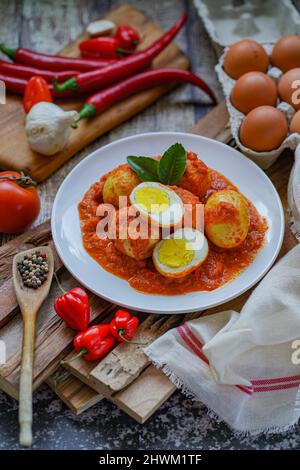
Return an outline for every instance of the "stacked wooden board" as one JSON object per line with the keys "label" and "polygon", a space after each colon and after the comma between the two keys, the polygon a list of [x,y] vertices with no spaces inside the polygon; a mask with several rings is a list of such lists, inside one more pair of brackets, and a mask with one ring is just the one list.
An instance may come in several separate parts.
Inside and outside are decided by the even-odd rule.
{"label": "stacked wooden board", "polygon": [[[153,414],[166,399],[175,391],[175,387],[164,374],[153,366],[142,352],[140,346],[120,344],[100,363],[88,363],[81,359],[77,359],[63,369],[60,365],[61,358],[71,358],[73,332],[53,313],[53,301],[59,293],[54,282],[49,297],[42,308],[39,318],[37,333],[36,359],[34,369],[34,390],[45,380],[72,410],[78,413],[83,411],[101,400],[103,395],[139,422],[143,422]],[[78,284],[62,265],[55,251],[51,237],[50,221],[24,234],[3,246],[0,251],[0,339],[5,340],[7,347],[7,363],[0,367],[0,388],[15,398],[18,396],[18,387],[22,326],[18,308],[14,294],[11,277],[11,264],[13,255],[18,251],[42,244],[50,244],[55,255],[55,269],[66,289]],[[236,299],[221,306],[204,312],[199,312],[186,316],[159,316],[139,314],[141,322],[137,338],[144,343],[148,343],[183,320],[228,309],[240,310],[250,294],[249,291]],[[286,231],[283,245],[279,257],[281,257],[295,245],[296,241],[289,231],[286,194],[287,183],[293,160],[290,155],[284,155],[267,172],[279,192],[286,214]],[[194,127],[190,132],[214,138],[233,145],[229,129],[227,125],[228,117],[225,104],[221,103]],[[93,322],[109,321],[115,311],[116,307],[90,293]]]}

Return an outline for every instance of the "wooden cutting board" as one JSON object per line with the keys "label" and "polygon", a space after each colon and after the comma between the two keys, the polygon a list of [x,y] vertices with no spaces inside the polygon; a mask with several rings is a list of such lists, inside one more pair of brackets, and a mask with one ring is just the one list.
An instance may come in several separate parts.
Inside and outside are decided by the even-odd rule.
{"label": "wooden cutting board", "polygon": [[[0,169],[12,169],[18,171],[23,171],[37,181],[43,181],[65,162],[81,149],[97,138],[130,118],[148,106],[169,90],[171,86],[160,86],[135,95],[116,104],[100,115],[92,119],[80,122],[77,130],[72,130],[71,138],[64,150],[51,157],[45,157],[30,150],[26,139],[24,125],[25,115],[20,96],[8,94],[4,112],[0,113],[0,138],[1,142],[0,157]],[[125,23],[131,25],[141,33],[142,41],[138,48],[144,49],[163,34],[162,30],[141,12],[128,5],[123,5],[104,16],[116,24]],[[189,65],[188,59],[173,42],[153,62],[153,67],[177,67],[186,69]],[[87,34],[83,34],[61,51],[61,55],[74,56],[79,56],[78,43],[87,37]],[[70,100],[65,100],[60,102],[63,108],[80,110],[82,103],[82,99],[78,98]]]}
{"label": "wooden cutting board", "polygon": [[[145,356],[133,346],[119,345],[105,360],[98,363],[88,363],[81,359],[68,366],[68,371],[74,375],[67,375],[63,372],[52,373],[59,368],[60,359],[67,356],[71,358],[74,353],[70,353],[73,334],[54,313],[52,307],[54,298],[59,294],[54,283],[48,300],[41,312],[37,335],[36,361],[34,371],[34,389],[45,380],[72,410],[78,413],[100,401],[103,395],[139,422],[145,422],[175,390],[174,386],[164,374],[151,365]],[[11,264],[13,255],[17,252],[41,244],[50,244],[53,248],[49,221],[20,236],[0,248],[0,339],[5,339],[7,346],[7,362],[5,366],[0,367],[0,387],[12,396],[17,398],[21,339],[21,322],[11,280]],[[285,209],[286,221],[286,232],[279,258],[296,245],[296,241],[290,232],[288,226],[287,202],[286,195],[287,183],[293,160],[292,155],[284,155],[267,172],[278,191]],[[226,125],[228,116],[225,104],[221,103],[194,127],[190,132],[211,137],[233,145],[229,129]],[[150,341],[184,319],[180,316],[160,317],[142,315],[139,334]],[[90,299],[92,306],[92,317],[98,321],[108,321],[113,314],[115,307],[91,294]],[[250,294],[250,290],[233,301],[201,314],[209,314],[226,309],[240,310]],[[63,267],[57,255],[55,255],[55,267],[66,289],[77,283]],[[191,316],[200,316],[199,312]]]}

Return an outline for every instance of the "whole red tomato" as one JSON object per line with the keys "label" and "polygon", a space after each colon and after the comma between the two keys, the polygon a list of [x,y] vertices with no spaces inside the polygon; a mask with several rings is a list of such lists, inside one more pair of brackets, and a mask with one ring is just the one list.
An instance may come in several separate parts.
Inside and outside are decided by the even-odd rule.
{"label": "whole red tomato", "polygon": [[0,232],[5,233],[19,233],[24,231],[38,216],[40,209],[40,200],[34,182],[23,174],[12,171],[0,172]]}

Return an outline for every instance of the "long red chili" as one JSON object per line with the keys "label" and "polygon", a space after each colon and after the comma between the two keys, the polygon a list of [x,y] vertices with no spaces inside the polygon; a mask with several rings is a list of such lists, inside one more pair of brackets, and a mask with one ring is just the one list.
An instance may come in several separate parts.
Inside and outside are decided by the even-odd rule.
{"label": "long red chili", "polygon": [[[6,88],[7,91],[21,95],[23,95],[28,82],[28,80],[22,78],[16,77],[2,73],[0,73],[0,81],[4,81]],[[49,88],[53,97],[60,98],[68,97],[74,95],[74,92],[68,91],[61,93],[58,92],[54,89],[52,84],[49,84]]]}
{"label": "long red chili", "polygon": [[102,88],[115,82],[119,82],[123,79],[133,75],[138,72],[147,67],[152,61],[173,39],[185,23],[188,15],[184,13],[175,25],[159,39],[146,49],[136,53],[117,62],[110,66],[80,74],[76,77],[70,79],[60,85],[54,84],[55,88],[59,91],[68,90],[74,90],[82,92],[88,92],[92,90]]}
{"label": "long red chili", "polygon": [[0,73],[4,72],[3,73],[22,78],[26,79],[30,79],[31,77],[36,75],[40,76],[46,80],[47,82],[51,83],[56,76],[59,80],[67,80],[80,72],[73,70],[56,72],[47,70],[40,70],[36,68],[20,64],[18,64],[0,60]]}
{"label": "long red chili", "polygon": [[0,44],[0,51],[5,54],[16,62],[39,68],[48,70],[67,71],[72,69],[82,71],[82,72],[90,70],[97,69],[113,64],[116,61],[112,59],[86,59],[51,55],[45,54],[22,48],[15,49],[9,48],[2,44]]}
{"label": "long red chili", "polygon": [[[214,104],[216,104],[216,99],[214,93],[206,83],[206,82],[192,72],[175,68],[165,68],[163,69],[155,69],[143,72],[119,83],[113,85],[96,93],[88,98],[85,103],[79,114],[79,119],[87,118],[98,114],[117,102],[131,95],[150,88],[164,84],[187,83],[197,86],[209,96]],[[73,127],[77,127],[75,123]]]}

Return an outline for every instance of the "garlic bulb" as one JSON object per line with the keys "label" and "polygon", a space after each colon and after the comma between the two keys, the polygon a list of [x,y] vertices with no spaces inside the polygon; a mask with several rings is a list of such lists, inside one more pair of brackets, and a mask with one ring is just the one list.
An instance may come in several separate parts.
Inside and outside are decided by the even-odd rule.
{"label": "garlic bulb", "polygon": [[53,103],[47,102],[40,102],[32,107],[26,118],[25,131],[31,149],[44,155],[50,156],[62,150],[65,146],[69,137],[71,129],[70,124],[78,118],[78,114],[77,111],[65,111]]}

